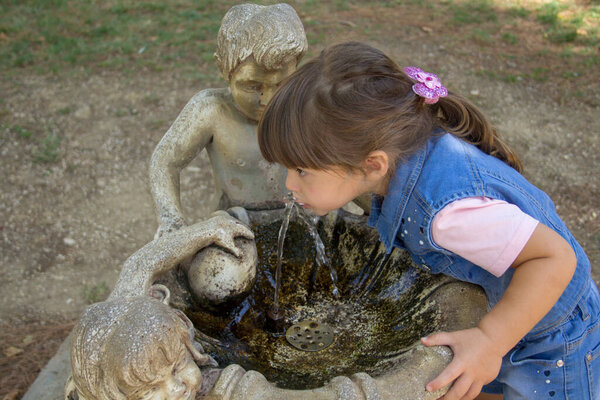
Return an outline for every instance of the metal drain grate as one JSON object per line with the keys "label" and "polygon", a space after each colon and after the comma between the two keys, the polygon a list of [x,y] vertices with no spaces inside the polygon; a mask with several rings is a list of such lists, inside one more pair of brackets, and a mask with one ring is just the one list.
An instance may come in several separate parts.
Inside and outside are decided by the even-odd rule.
{"label": "metal drain grate", "polygon": [[333,342],[334,336],[333,330],[326,324],[310,320],[306,320],[293,325],[286,330],[286,340],[294,347],[300,350],[307,351],[319,351],[329,346]]}

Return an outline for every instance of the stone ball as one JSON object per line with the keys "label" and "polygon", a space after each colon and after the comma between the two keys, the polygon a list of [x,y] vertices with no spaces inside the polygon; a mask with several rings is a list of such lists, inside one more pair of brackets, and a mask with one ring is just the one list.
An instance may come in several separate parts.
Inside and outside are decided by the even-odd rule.
{"label": "stone ball", "polygon": [[235,239],[236,246],[242,251],[239,258],[221,247],[216,245],[212,245],[203,249],[194,256],[189,265],[187,273],[190,288],[196,300],[203,306],[216,306],[225,304],[236,303],[247,295],[255,282],[257,271],[258,256],[255,241],[240,237]]}

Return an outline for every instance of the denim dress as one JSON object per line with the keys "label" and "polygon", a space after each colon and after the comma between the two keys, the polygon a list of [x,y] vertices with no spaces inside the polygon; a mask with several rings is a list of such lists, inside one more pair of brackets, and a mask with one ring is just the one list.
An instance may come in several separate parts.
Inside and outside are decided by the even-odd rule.
{"label": "denim dress", "polygon": [[591,276],[590,262],[583,250],[558,215],[550,198],[507,164],[450,134],[438,131],[421,149],[398,165],[385,197],[373,196],[368,225],[377,229],[388,253],[395,247],[407,250],[417,267],[435,274],[443,273],[458,279],[480,285],[486,292],[489,310],[501,299],[515,272],[511,267],[500,277],[496,277],[482,268],[434,244],[431,233],[431,225],[436,213],[453,201],[468,197],[483,196],[508,202],[517,206],[524,212],[560,234],[572,246],[577,258],[577,267],[569,284],[553,307],[521,341],[504,356],[500,373],[494,381],[484,387],[483,392],[504,394],[505,399],[589,399],[600,400],[600,296]]}

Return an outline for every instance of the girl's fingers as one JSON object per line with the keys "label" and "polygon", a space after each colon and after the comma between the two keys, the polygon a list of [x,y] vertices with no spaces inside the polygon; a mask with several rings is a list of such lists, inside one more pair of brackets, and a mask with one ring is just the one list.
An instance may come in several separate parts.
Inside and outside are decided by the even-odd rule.
{"label": "girl's fingers", "polygon": [[451,341],[450,334],[445,332],[438,332],[425,337],[421,338],[421,342],[426,346],[446,345],[449,346]]}
{"label": "girl's fingers", "polygon": [[444,400],[463,400],[465,395],[470,389],[472,381],[463,375],[458,379],[454,383],[450,389],[442,398]]}
{"label": "girl's fingers", "polygon": [[[462,372],[462,368],[460,368],[454,359],[437,377],[426,385],[426,389],[431,392],[438,390],[455,380]],[[449,346],[451,342],[451,334],[444,332],[438,332],[425,337],[421,338],[421,342],[426,346],[434,346],[445,345]]]}
{"label": "girl's fingers", "polygon": [[482,385],[474,382],[471,386],[466,394],[465,393],[464,399],[469,400],[475,399],[475,398],[481,393]]}
{"label": "girl's fingers", "polygon": [[[436,391],[445,386],[449,384],[459,377],[463,373],[463,369],[457,362],[453,361],[434,379],[426,385],[426,391],[432,392]],[[469,387],[465,387],[463,394],[466,392]],[[446,399],[446,397],[443,398]]]}

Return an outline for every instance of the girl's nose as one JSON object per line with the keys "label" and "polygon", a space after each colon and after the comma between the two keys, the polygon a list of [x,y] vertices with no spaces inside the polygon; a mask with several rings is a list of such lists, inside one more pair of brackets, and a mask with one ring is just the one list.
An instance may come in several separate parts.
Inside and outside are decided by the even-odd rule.
{"label": "girl's nose", "polygon": [[297,186],[294,178],[293,177],[293,173],[288,169],[285,185],[288,190],[293,192],[297,191]]}

